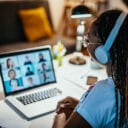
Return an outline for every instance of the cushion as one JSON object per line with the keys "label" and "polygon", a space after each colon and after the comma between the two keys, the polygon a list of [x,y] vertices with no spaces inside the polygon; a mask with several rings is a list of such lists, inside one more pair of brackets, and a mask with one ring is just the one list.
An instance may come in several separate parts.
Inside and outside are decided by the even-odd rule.
{"label": "cushion", "polygon": [[45,8],[41,7],[37,7],[39,8],[27,9],[23,9],[19,11],[19,15],[21,19],[23,25],[23,29],[26,36],[28,40],[28,41],[33,42],[40,39],[44,37],[52,37],[53,35],[53,33],[49,22],[46,14]]}

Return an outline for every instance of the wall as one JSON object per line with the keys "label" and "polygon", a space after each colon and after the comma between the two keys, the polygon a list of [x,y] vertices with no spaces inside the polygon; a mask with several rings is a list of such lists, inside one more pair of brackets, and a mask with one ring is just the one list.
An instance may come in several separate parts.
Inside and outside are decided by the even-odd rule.
{"label": "wall", "polygon": [[[52,16],[52,19],[55,31],[56,30],[58,30],[59,24],[63,14],[64,10],[64,6],[65,2],[64,1],[66,0],[48,0],[49,2],[51,12]],[[109,0],[110,4],[110,9],[120,8],[121,9],[125,11],[126,12],[128,12],[128,7],[127,7],[123,4],[124,3],[120,1],[122,0]]]}
{"label": "wall", "polygon": [[110,5],[111,10],[113,8],[118,8],[124,10],[126,12],[128,12],[128,7],[126,7],[126,5],[120,0],[109,0],[110,4]]}
{"label": "wall", "polygon": [[56,32],[57,31],[62,17],[64,10],[64,4],[65,4],[64,0],[48,0],[50,6],[52,21],[53,21],[53,25]]}
{"label": "wall", "polygon": [[[65,0],[48,0],[50,8],[52,20],[55,32],[56,30],[57,32],[57,30],[59,26],[60,21],[62,17],[64,10]],[[0,0],[1,1],[13,1],[11,0]]]}

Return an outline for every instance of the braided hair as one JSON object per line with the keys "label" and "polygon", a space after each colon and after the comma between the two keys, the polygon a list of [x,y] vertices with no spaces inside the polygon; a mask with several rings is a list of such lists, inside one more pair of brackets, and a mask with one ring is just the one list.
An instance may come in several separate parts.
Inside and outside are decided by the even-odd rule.
{"label": "braided hair", "polygon": [[[115,41],[114,42],[110,50],[111,58],[111,73],[115,86],[115,92],[116,110],[116,115],[115,128],[120,127],[120,128],[123,127],[125,121],[125,119],[128,125],[128,72],[127,74],[128,70],[128,15],[120,29]],[[121,11],[119,10],[110,10],[101,14],[98,18],[95,23],[97,27],[97,31],[102,44],[104,44],[107,38],[111,31],[114,26],[117,19],[121,13]],[[120,102],[120,111],[119,108],[119,100]]]}
{"label": "braided hair", "polygon": [[128,5],[128,0],[122,0],[127,7]]}

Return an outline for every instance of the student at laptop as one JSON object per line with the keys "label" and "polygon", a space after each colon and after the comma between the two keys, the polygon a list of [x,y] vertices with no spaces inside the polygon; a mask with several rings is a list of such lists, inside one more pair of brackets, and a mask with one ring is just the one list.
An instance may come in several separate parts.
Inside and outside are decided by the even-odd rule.
{"label": "student at laptop", "polygon": [[[128,127],[128,18],[127,14],[123,13],[120,12],[122,11],[116,10],[109,10],[100,15],[91,25],[89,31],[87,35],[87,37],[89,41],[88,50],[93,59],[98,62],[100,60],[96,58],[96,53],[95,49],[99,46],[104,45],[109,42],[105,41],[108,40],[110,32],[113,30],[115,30],[111,39],[109,43],[113,40],[113,42],[112,47],[107,51],[110,52],[111,61],[107,62],[106,66],[108,70],[108,79],[97,82],[93,88],[92,88],[83,95],[79,103],[76,99],[69,97],[59,102],[57,108],[57,113],[58,113],[55,117],[53,128],[91,128],[89,127],[98,128],[124,128]],[[66,119],[67,114],[69,110],[72,110],[73,112],[67,120]],[[113,39],[112,39],[116,32],[117,34],[114,41]],[[99,55],[99,57],[103,57],[101,51]],[[121,25],[118,31],[118,33],[117,30],[117,26],[118,28],[119,24]],[[122,21],[120,20],[125,19]]]}

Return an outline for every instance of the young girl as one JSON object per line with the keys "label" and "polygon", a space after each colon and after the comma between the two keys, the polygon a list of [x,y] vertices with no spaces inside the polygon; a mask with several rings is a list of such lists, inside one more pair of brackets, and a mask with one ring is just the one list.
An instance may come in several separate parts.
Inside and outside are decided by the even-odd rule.
{"label": "young girl", "polygon": [[[88,90],[82,97],[79,102],[76,98],[68,97],[59,102],[57,106],[57,114],[54,121],[53,128],[108,128],[124,128],[128,127],[128,17],[127,14],[113,43],[112,47],[110,49],[110,57],[111,59],[106,65],[108,73],[108,79],[97,82],[91,90]],[[121,14],[122,12],[118,10],[109,10],[100,15],[95,21],[93,21],[88,32],[87,36],[89,41],[88,50],[90,54],[94,61],[98,62],[95,56],[94,52],[97,47],[97,46],[105,44],[107,39],[115,25],[116,22],[118,18]],[[102,59],[102,54],[101,57]]]}

